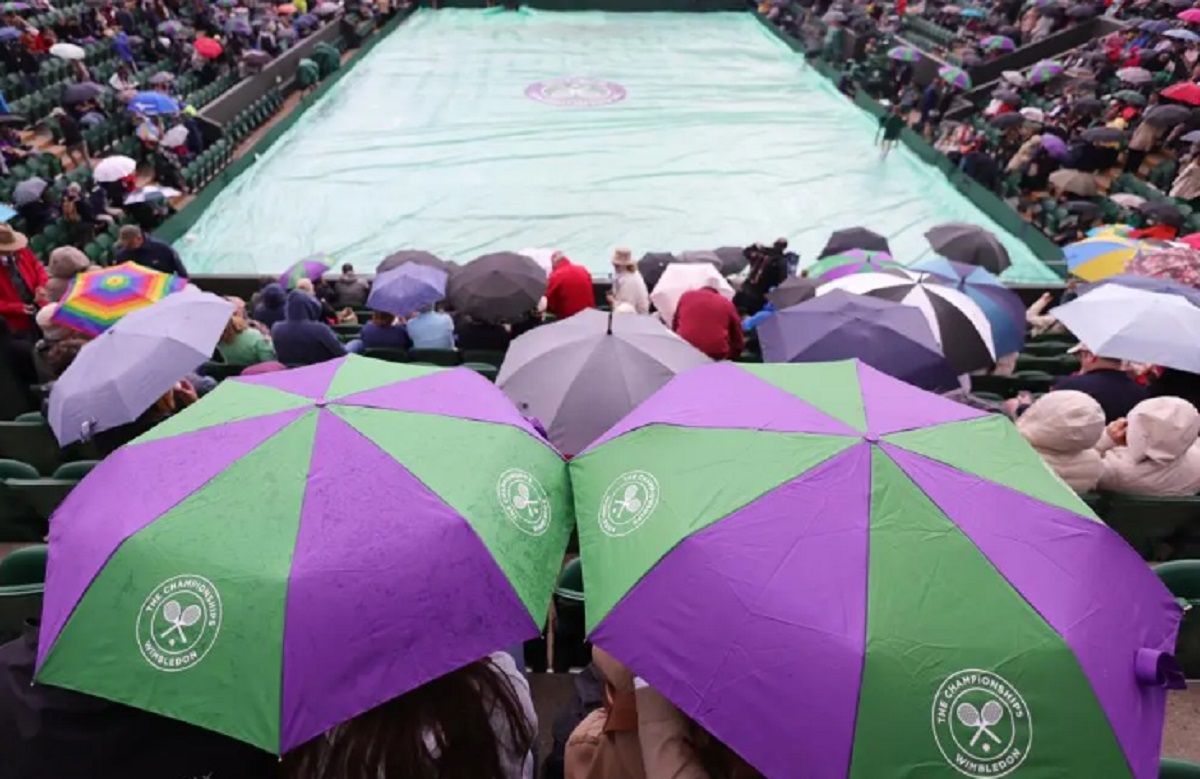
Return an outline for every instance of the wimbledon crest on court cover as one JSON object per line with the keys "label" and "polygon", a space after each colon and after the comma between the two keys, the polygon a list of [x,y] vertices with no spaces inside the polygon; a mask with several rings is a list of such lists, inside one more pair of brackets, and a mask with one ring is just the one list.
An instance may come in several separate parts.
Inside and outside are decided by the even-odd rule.
{"label": "wimbledon crest on court cover", "polygon": [[598,79],[578,77],[570,77],[537,82],[529,85],[525,90],[526,96],[539,102],[562,107],[590,107],[606,105],[624,100],[627,95],[625,88],[614,82]]}
{"label": "wimbledon crest on court cover", "polygon": [[966,776],[982,779],[1006,776],[1022,764],[1032,748],[1033,734],[1031,714],[1025,701],[1018,691],[1002,677],[985,670],[967,669],[948,676],[935,693],[932,710],[932,721],[934,736],[940,751],[949,764]]}
{"label": "wimbledon crest on court cover", "polygon": [[551,506],[547,492],[537,479],[527,471],[520,469],[508,469],[501,474],[496,484],[497,498],[502,510],[506,516],[519,530],[533,536],[540,536],[548,530],[552,517]]}
{"label": "wimbledon crest on court cover", "polygon": [[141,607],[136,622],[136,632],[139,649],[144,659],[156,669],[167,672],[178,672],[190,669],[203,660],[216,641],[220,630],[222,611],[220,596],[215,586],[206,578],[194,575],[179,575],[166,580],[154,588]]}

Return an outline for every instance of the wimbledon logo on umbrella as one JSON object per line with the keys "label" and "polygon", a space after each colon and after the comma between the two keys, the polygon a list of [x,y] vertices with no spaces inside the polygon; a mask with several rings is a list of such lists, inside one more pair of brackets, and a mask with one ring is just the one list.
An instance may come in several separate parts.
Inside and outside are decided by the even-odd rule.
{"label": "wimbledon logo on umbrella", "polygon": [[945,760],[962,774],[977,779],[988,779],[1005,776],[1018,768],[1026,759],[1032,746],[1033,734],[1031,714],[1025,701],[1018,691],[1002,677],[985,670],[967,669],[955,673],[946,678],[935,693],[932,710],[932,722],[935,740]]}
{"label": "wimbledon logo on umbrella", "polygon": [[213,583],[204,577],[193,575],[180,575],[168,579],[157,585],[144,602],[139,612],[136,625],[136,633],[139,650],[146,661],[156,669],[166,672],[179,672],[193,667],[203,659],[215,643],[221,626],[222,608],[219,594]]}
{"label": "wimbledon logo on umbrella", "polygon": [[503,472],[497,481],[496,490],[499,503],[506,517],[520,530],[532,536],[539,536],[545,533],[550,525],[552,517],[551,507],[548,494],[538,480],[531,474],[521,469],[510,469]]}
{"label": "wimbledon logo on umbrella", "polygon": [[602,497],[598,515],[599,526],[603,532],[611,537],[625,536],[641,527],[658,506],[660,491],[659,481],[647,471],[633,470],[618,476],[608,487]]}

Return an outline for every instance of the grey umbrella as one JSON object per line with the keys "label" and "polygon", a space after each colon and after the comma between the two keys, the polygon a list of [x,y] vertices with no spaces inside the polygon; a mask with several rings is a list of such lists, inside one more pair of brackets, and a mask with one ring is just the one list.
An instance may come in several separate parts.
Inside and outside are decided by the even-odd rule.
{"label": "grey umbrella", "polygon": [[997,274],[1011,266],[1011,260],[1007,251],[998,238],[989,231],[972,224],[952,222],[936,226],[925,233],[925,237],[935,251],[948,259],[972,265],[978,266]]}
{"label": "grey umbrella", "polygon": [[381,274],[406,263],[412,262],[445,271],[448,273],[458,266],[443,260],[428,252],[417,250],[406,250],[392,253],[377,265],[376,274]]}
{"label": "grey umbrella", "polygon": [[1124,140],[1125,136],[1124,132],[1118,129],[1109,127],[1096,127],[1087,130],[1082,133],[1080,137],[1084,140],[1090,143],[1118,143]]}
{"label": "grey umbrella", "polygon": [[526,256],[510,252],[502,252],[482,256],[451,273],[446,289],[447,301],[453,309],[479,320],[491,322],[518,319],[534,309],[546,290],[547,274],[535,261]]}
{"label": "grey umbrella", "polygon": [[40,199],[49,185],[46,181],[38,177],[32,177],[21,182],[16,186],[13,192],[13,201],[16,206],[23,206],[32,203]]}
{"label": "grey umbrella", "polygon": [[654,317],[634,314],[612,314],[591,308],[562,321],[531,330],[511,343],[496,382],[523,414],[537,418],[545,428],[552,443],[564,454],[574,457],[678,373],[709,362],[709,358],[668,329]]}
{"label": "grey umbrella", "polygon": [[747,267],[749,263],[744,253],[744,248],[730,246],[715,249],[714,254],[720,259],[722,264],[721,269],[722,275],[729,276],[739,273]]}
{"label": "grey umbrella", "polygon": [[65,105],[72,105],[94,99],[104,92],[104,87],[98,84],[90,82],[71,84],[62,89],[61,102]]}
{"label": "grey umbrella", "polygon": [[1010,112],[998,115],[990,119],[990,123],[994,126],[1001,129],[1007,129],[1025,124],[1026,118],[1019,113]]}
{"label": "grey umbrella", "polygon": [[860,249],[870,251],[881,251],[891,253],[890,247],[885,237],[864,227],[854,227],[833,232],[817,259],[839,254],[854,249]]}
{"label": "grey umbrella", "polygon": [[1181,226],[1184,220],[1182,213],[1171,203],[1163,201],[1147,201],[1138,208],[1139,211],[1163,224],[1170,225],[1177,227]]}
{"label": "grey umbrella", "polygon": [[679,260],[673,254],[665,252],[648,252],[638,262],[638,268],[646,284],[648,289],[653,289],[668,265]]}
{"label": "grey umbrella", "polygon": [[1187,120],[1192,112],[1190,108],[1179,105],[1157,105],[1147,109],[1142,120],[1153,126],[1162,127],[1169,127]]}
{"label": "grey umbrella", "polygon": [[795,276],[787,279],[766,295],[768,300],[776,309],[788,308],[814,297],[817,289],[820,285],[820,280],[804,277]]}
{"label": "grey umbrella", "polygon": [[148,79],[148,83],[152,85],[160,85],[169,84],[174,81],[174,75],[168,72],[164,71],[153,75]]}

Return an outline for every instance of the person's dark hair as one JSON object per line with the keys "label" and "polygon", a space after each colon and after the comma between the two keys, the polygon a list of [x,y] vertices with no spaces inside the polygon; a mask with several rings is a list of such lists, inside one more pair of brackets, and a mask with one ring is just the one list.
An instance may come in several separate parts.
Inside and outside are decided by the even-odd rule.
{"label": "person's dark hair", "polygon": [[351,263],[344,263],[341,269],[343,273],[348,273],[353,272],[354,268]]}
{"label": "person's dark hair", "polygon": [[67,370],[87,341],[81,338],[67,338],[55,342],[46,355],[46,365],[55,377],[59,377]]}
{"label": "person's dark hair", "polygon": [[[528,753],[536,736],[512,685],[502,671],[487,658],[436,679],[360,715],[327,734],[312,739],[282,758],[282,779],[506,779],[504,755],[520,760]],[[493,713],[505,724],[498,733],[491,721]]]}
{"label": "person's dark hair", "polygon": [[387,312],[375,310],[376,311],[372,311],[372,321],[378,326],[390,326],[395,322],[396,316]]}

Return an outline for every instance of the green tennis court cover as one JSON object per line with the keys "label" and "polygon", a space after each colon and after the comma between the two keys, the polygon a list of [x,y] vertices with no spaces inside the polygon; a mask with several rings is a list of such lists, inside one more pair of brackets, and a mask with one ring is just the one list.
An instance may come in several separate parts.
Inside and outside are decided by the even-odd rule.
{"label": "green tennis court cover", "polygon": [[888,235],[897,258],[908,263],[930,253],[922,233],[941,221],[969,221],[1001,233],[1015,262],[1006,279],[1031,282],[1059,280],[1024,245],[989,220],[939,174],[899,148],[884,162],[873,145],[876,123],[844,98],[750,15],[452,10],[419,11],[372,51],[257,162],[222,193],[179,245],[190,268],[200,272],[270,273],[319,250],[368,271],[389,252],[416,247],[464,262],[488,251],[557,248],[604,274],[613,248],[624,245],[635,252],[713,248],[785,237],[811,262],[832,230],[862,224]]}

